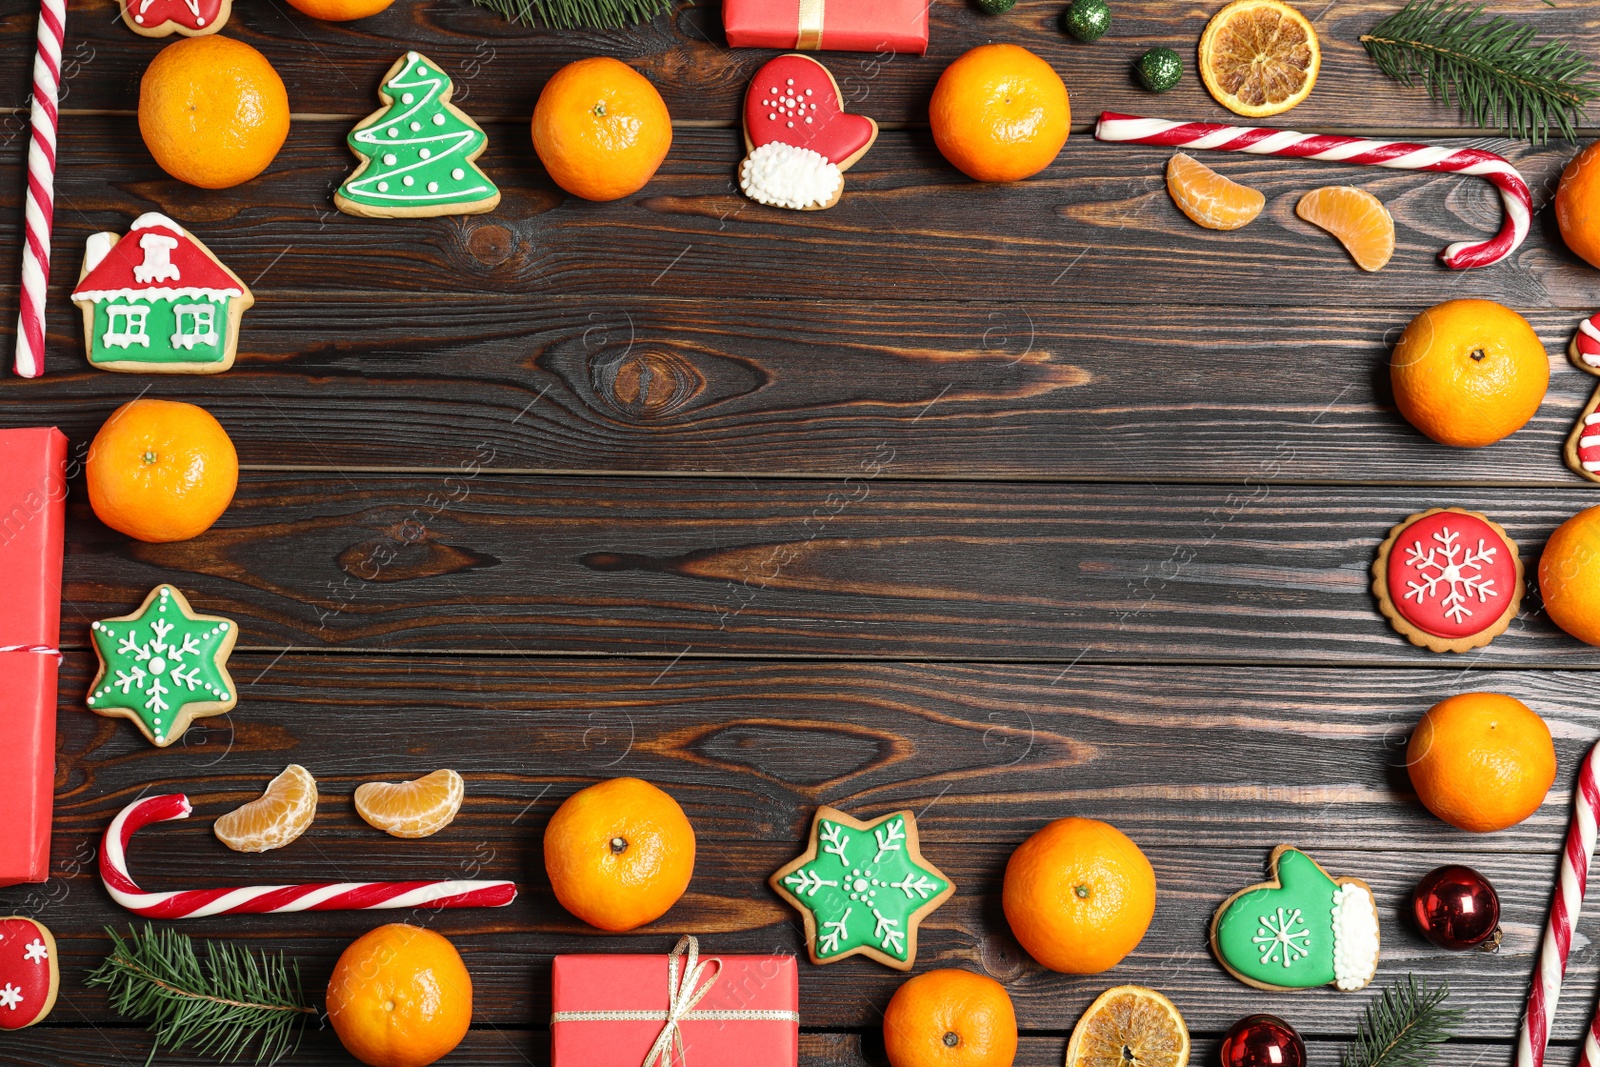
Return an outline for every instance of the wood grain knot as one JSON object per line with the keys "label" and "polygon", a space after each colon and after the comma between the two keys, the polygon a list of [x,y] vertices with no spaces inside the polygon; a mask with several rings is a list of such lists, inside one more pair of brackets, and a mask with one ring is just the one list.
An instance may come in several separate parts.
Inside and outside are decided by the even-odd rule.
{"label": "wood grain knot", "polygon": [[608,406],[629,418],[641,420],[661,419],[679,410],[706,391],[706,377],[687,359],[672,349],[631,345],[620,354],[602,350],[591,359],[591,381],[596,396]]}
{"label": "wood grain knot", "polygon": [[349,577],[362,582],[398,582],[453,574],[496,565],[499,560],[424,537],[419,538],[374,540],[359,543],[339,553],[335,563]]}
{"label": "wood grain knot", "polygon": [[498,266],[510,257],[515,247],[514,235],[507,227],[496,224],[483,224],[474,228],[468,238],[467,245],[470,252],[479,262],[488,267]]}
{"label": "wood grain knot", "polygon": [[747,768],[790,784],[815,787],[865,770],[895,757],[895,740],[860,727],[814,721],[799,723],[750,722],[729,724],[702,734],[688,747],[702,758],[726,766]]}

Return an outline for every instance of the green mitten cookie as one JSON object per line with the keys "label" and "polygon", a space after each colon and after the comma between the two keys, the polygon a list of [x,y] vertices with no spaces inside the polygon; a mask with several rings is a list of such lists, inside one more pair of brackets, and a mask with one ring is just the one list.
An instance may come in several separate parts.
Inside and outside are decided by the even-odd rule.
{"label": "green mitten cookie", "polygon": [[1375,978],[1380,948],[1378,913],[1370,887],[1358,878],[1334,878],[1306,854],[1286,845],[1274,850],[1270,863],[1274,880],[1246,888],[1233,895],[1218,909],[1211,926],[1211,944],[1216,957],[1232,975],[1247,984],[1265,990],[1297,990],[1332,985],[1342,991],[1359,991]]}

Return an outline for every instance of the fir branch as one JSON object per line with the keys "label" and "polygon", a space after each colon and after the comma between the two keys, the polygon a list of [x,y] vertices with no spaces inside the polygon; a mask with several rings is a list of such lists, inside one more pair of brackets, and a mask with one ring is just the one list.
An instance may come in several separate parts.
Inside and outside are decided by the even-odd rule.
{"label": "fir branch", "polygon": [[161,1048],[191,1045],[196,1053],[236,1061],[253,1041],[256,1045],[256,1064],[272,1064],[297,1049],[304,1022],[319,1012],[305,1004],[297,966],[280,955],[257,954],[228,942],[207,942],[207,959],[202,965],[191,938],[171,930],[156,932],[147,924],[142,933],[131,929],[126,940],[107,927],[113,945],[109,955],[86,980],[88,985],[107,987],[114,1010],[123,1017],[149,1018],[155,1040],[146,1067]]}
{"label": "fir branch", "polygon": [[649,21],[659,14],[671,10],[674,0],[473,0],[475,4],[495,10],[510,22],[530,24],[536,21],[546,26],[561,29],[600,28],[619,28]]}
{"label": "fir branch", "polygon": [[1431,1048],[1450,1039],[1454,1028],[1465,1015],[1464,1010],[1443,1007],[1449,993],[1448,981],[1434,987],[1409,974],[1404,982],[1388,987],[1380,998],[1369,1003],[1355,1043],[1344,1051],[1341,1057],[1341,1067],[1431,1067]]}
{"label": "fir branch", "polygon": [[1480,17],[1484,7],[1465,0],[1410,0],[1405,7],[1376,25],[1360,40],[1383,74],[1411,87],[1421,81],[1433,100],[1456,104],[1481,128],[1497,128],[1539,144],[1548,139],[1552,125],[1568,140],[1576,140],[1576,124],[1582,119],[1585,106],[1600,93],[1600,84],[1589,77],[1594,65],[1562,40],[1535,42],[1536,28],[1505,16]]}

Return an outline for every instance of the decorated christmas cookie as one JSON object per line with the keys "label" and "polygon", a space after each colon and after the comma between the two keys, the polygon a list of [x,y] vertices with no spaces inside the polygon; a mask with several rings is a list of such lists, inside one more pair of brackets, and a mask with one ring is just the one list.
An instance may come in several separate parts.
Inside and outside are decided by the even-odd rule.
{"label": "decorated christmas cookie", "polygon": [[1570,360],[1580,369],[1592,374],[1600,375],[1600,312],[1580,322],[1568,349]]}
{"label": "decorated christmas cookie", "polygon": [[91,636],[101,664],[87,698],[87,706],[98,714],[131,719],[154,745],[165,747],[182,736],[193,719],[223,714],[237,705],[237,694],[226,664],[237,638],[237,628],[229,619],[195,614],[184,596],[175,588],[164,585],[152,590],[136,613],[92,623]]}
{"label": "decorated christmas cookie", "polygon": [[1331,985],[1346,993],[1364,988],[1375,978],[1380,950],[1379,917],[1370,887],[1358,878],[1333,878],[1305,853],[1288,846],[1279,846],[1271,855],[1272,880],[1239,891],[1222,904],[1213,918],[1210,935],[1213,951],[1225,969],[1242,982],[1263,990],[1296,990]]}
{"label": "decorated christmas cookie", "polygon": [[1373,589],[1383,614],[1414,644],[1439,652],[1462,652],[1485,645],[1505,630],[1520,608],[1524,571],[1517,547],[1501,526],[1481,514],[1453,507],[1414,514],[1392,529],[1373,566]]}
{"label": "decorated christmas cookie", "polygon": [[766,205],[801,210],[824,210],[837,203],[843,189],[843,174],[869,150],[877,138],[878,126],[872,118],[845,113],[839,87],[826,67],[807,56],[792,54],[775,58],[760,69],[752,81],[745,100],[744,124],[747,155],[740,167],[740,185],[747,196]]}
{"label": "decorated christmas cookie", "polygon": [[56,1000],[59,984],[59,973],[55,941],[47,928],[33,919],[20,916],[0,918],[0,1030],[17,1030],[37,1024],[50,1012]]}
{"label": "decorated christmas cookie", "polygon": [[770,877],[770,883],[777,893],[802,913],[811,960],[820,966],[861,953],[897,970],[909,970],[915,962],[918,925],[954,892],[954,884],[921,856],[914,816],[909,811],[895,812],[870,822],[860,822],[835,809],[823,807],[816,812],[808,851]]}
{"label": "decorated christmas cookie", "polygon": [[1600,389],[1597,389],[1583,410],[1569,435],[1564,452],[1567,464],[1576,474],[1590,481],[1600,482]]}
{"label": "decorated christmas cookie", "polygon": [[346,138],[350,149],[363,161],[335,194],[336,207],[350,215],[375,217],[420,217],[487,213],[500,204],[500,190],[474,163],[487,147],[487,134],[469,117],[450,102],[454,84],[435,64],[417,52],[408,52],[386,72],[379,94],[385,105],[362,121]]}
{"label": "decorated christmas cookie", "polygon": [[136,33],[150,37],[163,37],[176,33],[186,36],[199,36],[214,33],[223,28],[231,13],[231,0],[121,0],[122,19]]}
{"label": "decorated christmas cookie", "polygon": [[190,233],[162,214],[148,213],[136,219],[125,239],[106,231],[88,237],[80,279],[70,298],[83,310],[86,349],[90,364],[100,369],[144,373],[219,373],[233,366],[242,315],[255,301],[247,286]]}

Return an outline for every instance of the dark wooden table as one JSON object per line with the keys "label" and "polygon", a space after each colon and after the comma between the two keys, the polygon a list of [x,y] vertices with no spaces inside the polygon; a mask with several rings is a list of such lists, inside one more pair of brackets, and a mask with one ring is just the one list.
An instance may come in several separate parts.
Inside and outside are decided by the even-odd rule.
{"label": "dark wooden table", "polygon": [[[92,870],[99,833],[141,791],[187,791],[198,817],[140,835],[134,873],[151,887],[442,876],[475,868],[521,883],[514,907],[431,917],[462,950],[476,985],[474,1028],[452,1064],[546,1063],[550,957],[569,951],[665,951],[686,931],[715,951],[801,951],[799,924],[764,879],[798,851],[815,805],[918,812],[926,850],[961,889],[924,927],[918,967],[961,966],[996,975],[1016,999],[1027,1067],[1058,1063],[1079,1012],[1110,984],[1150,984],[1178,1002],[1209,1062],[1227,1025],[1255,1009],[1281,1013],[1311,1039],[1314,1063],[1332,1064],[1372,994],[1262,995],[1228,978],[1206,950],[1206,921],[1224,895],[1259,878],[1270,847],[1289,841],[1376,888],[1385,920],[1383,977],[1447,978],[1469,1016],[1441,1066],[1508,1063],[1543,925],[1578,759],[1599,733],[1600,654],[1557,631],[1531,595],[1510,631],[1480,653],[1441,657],[1407,645],[1377,613],[1367,588],[1370,560],[1392,522],[1433,504],[1479,508],[1506,525],[1531,561],[1554,526],[1600,496],[1563,467],[1560,444],[1595,384],[1562,355],[1576,322],[1600,303],[1600,275],[1563,249],[1546,205],[1572,144],[1531,147],[1465,129],[1456,112],[1379,77],[1356,38],[1399,0],[1311,2],[1326,57],[1317,91],[1282,124],[1492,146],[1524,169],[1541,207],[1528,243],[1500,267],[1452,274],[1434,259],[1440,246],[1497,228],[1500,203],[1482,181],[1238,157],[1208,159],[1269,196],[1265,215],[1239,234],[1205,232],[1181,218],[1162,188],[1166,151],[1095,143],[1087,132],[1100,109],[1225,120],[1193,76],[1159,99],[1131,83],[1130,61],[1158,43],[1189,57],[1214,1],[1116,0],[1113,35],[1087,47],[1061,34],[1062,0],[1024,0],[1001,19],[935,0],[931,56],[826,55],[852,106],[885,126],[833,211],[791,214],[748,203],[733,185],[740,95],[767,52],[726,50],[714,0],[628,32],[546,32],[511,26],[461,0],[405,0],[358,24],[318,24],[275,0],[240,2],[226,32],[261,48],[284,77],[296,115],[286,148],[259,180],[211,193],[169,179],[144,151],[134,116],[139,76],[163,43],[130,35],[110,0],[85,0],[70,21],[47,378],[0,385],[0,423],[61,425],[78,457],[112,408],[139,393],[201,402],[228,427],[245,467],[236,501],[214,530],[185,544],[135,544],[98,523],[77,483],[69,503],[53,879],[0,891],[0,911],[38,915],[60,938],[64,990],[48,1025],[0,1039],[6,1064],[140,1064],[150,1040],[81,983],[129,915],[110,903]],[[87,236],[155,209],[189,226],[255,289],[237,367],[219,378],[142,378],[89,371],[69,291]],[[1077,979],[1043,971],[1011,939],[998,902],[1005,857],[1045,821],[1074,813],[1112,821],[1145,848],[1161,880],[1158,916],[1140,949],[1111,974]],[[1386,347],[1418,309],[1460,295],[1495,298],[1528,315],[1551,352],[1550,396],[1526,430],[1479,452],[1433,446],[1396,415],[1386,380]],[[627,937],[596,936],[556,905],[541,866],[540,835],[555,806],[585,783],[627,773],[664,785],[694,819],[701,851],[691,891],[661,922]],[[458,103],[490,133],[484,163],[505,196],[489,216],[393,223],[338,214],[330,194],[354,164],[343,142],[392,60],[414,47],[456,75]],[[84,709],[90,620],[130,611],[156,582],[176,583],[202,610],[238,619],[240,707],[165,750]],[[1544,808],[1517,829],[1475,838],[1435,821],[1412,796],[1400,756],[1419,713],[1446,695],[1485,687],[1519,696],[1551,722],[1562,773]],[[989,39],[1021,42],[1052,61],[1073,91],[1076,132],[1054,167],[1022,185],[978,187],[941,161],[924,123],[927,95],[947,61]],[[627,201],[596,206],[561,194],[537,164],[526,125],[540,87],[561,64],[597,52],[625,58],[659,85],[676,119],[674,148],[654,183]],[[805,1065],[883,1063],[879,1015],[901,975],[855,960],[801,971]],[[1417,876],[1451,860],[1478,866],[1503,893],[1506,939],[1499,955],[1448,955],[1425,944],[1400,911]],[[290,849],[242,858],[213,839],[209,819],[252,797],[289,761],[311,768],[324,792],[315,827]],[[356,784],[447,767],[466,775],[469,796],[454,826],[423,843],[393,840],[363,825],[348,800]],[[34,0],[3,0],[0,279],[15,279]],[[1304,190],[1353,183],[1380,195],[1399,223],[1395,260],[1370,276],[1292,212]],[[200,921],[183,928],[293,954],[317,994],[342,947],[385,915],[332,914]],[[1600,972],[1590,920],[1576,944],[1552,1062],[1575,1056]],[[1600,54],[1600,3],[1495,3]],[[351,1063],[325,1029],[309,1035],[295,1063]]]}

